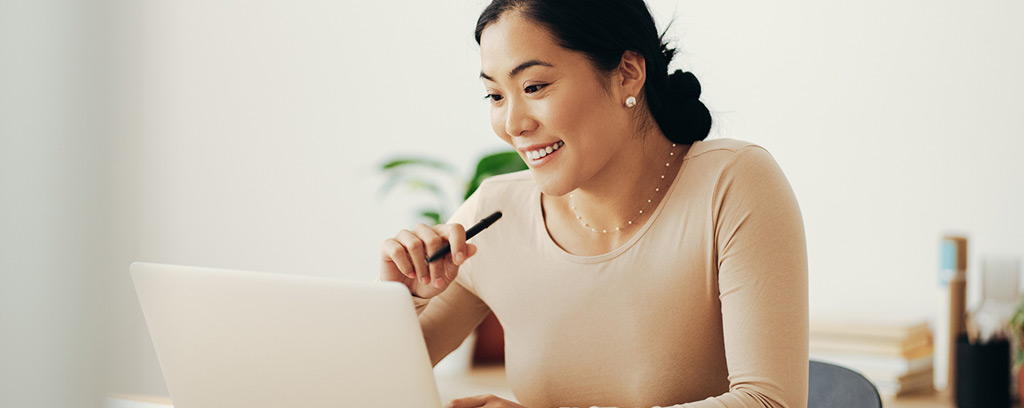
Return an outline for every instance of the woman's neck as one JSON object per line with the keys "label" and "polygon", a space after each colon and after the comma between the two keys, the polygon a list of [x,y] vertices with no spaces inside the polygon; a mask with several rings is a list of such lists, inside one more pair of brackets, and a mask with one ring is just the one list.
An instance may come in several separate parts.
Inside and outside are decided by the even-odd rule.
{"label": "woman's neck", "polygon": [[678,172],[678,167],[689,146],[685,145],[675,145],[663,136],[659,129],[644,135],[641,143],[629,143],[596,174],[562,200],[563,204],[569,206],[570,214],[578,218],[576,223],[581,229],[616,236],[630,236],[649,216],[657,206]]}

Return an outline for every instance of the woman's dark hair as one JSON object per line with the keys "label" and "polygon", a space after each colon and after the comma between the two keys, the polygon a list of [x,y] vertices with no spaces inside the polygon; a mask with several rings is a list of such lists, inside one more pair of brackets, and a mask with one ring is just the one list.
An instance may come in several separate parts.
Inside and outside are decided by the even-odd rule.
{"label": "woman's dark hair", "polygon": [[701,88],[698,80],[692,73],[677,70],[669,76],[668,65],[676,51],[663,42],[663,34],[659,35],[652,16],[644,0],[493,0],[480,15],[475,30],[475,37],[478,44],[483,30],[507,12],[514,11],[531,21],[548,29],[564,48],[582,53],[600,70],[607,73],[616,70],[625,51],[632,51],[643,57],[646,63],[645,100],[652,116],[666,137],[674,143],[687,144],[707,138],[711,125],[711,113],[699,99]]}

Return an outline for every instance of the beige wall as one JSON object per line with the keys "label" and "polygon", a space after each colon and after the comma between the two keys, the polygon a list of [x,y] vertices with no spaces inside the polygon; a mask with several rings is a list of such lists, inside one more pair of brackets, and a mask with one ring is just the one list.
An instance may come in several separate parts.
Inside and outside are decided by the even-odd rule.
{"label": "beige wall", "polygon": [[[164,393],[165,389],[127,275],[127,262],[139,260],[367,279],[375,274],[378,242],[413,222],[418,197],[376,197],[382,179],[374,167],[397,154],[439,156],[469,171],[472,160],[503,145],[490,131],[471,30],[482,1],[412,2],[236,1],[38,2],[0,7],[0,152],[3,188],[0,198],[0,340],[0,406],[31,406],[21,402],[42,397],[40,406],[85,406],[102,392]],[[947,229],[969,232],[972,253],[1024,254],[1024,161],[1016,159],[1022,149],[1024,72],[1024,6],[1017,2],[873,1],[835,6],[808,1],[764,2],[651,2],[661,23],[676,15],[670,36],[681,40],[680,65],[697,73],[717,121],[713,136],[745,139],[767,146],[785,169],[801,202],[809,239],[812,313],[927,316],[934,309],[938,238]]]}

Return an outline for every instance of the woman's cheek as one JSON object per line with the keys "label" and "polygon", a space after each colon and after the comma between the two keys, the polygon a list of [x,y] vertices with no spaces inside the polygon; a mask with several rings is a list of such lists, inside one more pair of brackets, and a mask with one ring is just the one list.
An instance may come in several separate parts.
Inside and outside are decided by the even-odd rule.
{"label": "woman's cheek", "polygon": [[503,110],[500,108],[492,106],[490,109],[490,113],[492,129],[497,136],[507,143],[512,144],[510,139],[505,130],[505,120]]}
{"label": "woman's cheek", "polygon": [[580,108],[593,105],[584,100],[565,98],[561,94],[544,99],[540,112],[546,119],[550,126],[554,128],[565,129],[565,128],[574,129],[578,128],[579,120]]}

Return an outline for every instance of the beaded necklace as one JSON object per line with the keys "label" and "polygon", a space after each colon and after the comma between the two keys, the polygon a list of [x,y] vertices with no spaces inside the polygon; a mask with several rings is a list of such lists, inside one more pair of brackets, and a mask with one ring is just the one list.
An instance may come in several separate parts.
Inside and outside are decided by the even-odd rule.
{"label": "beaded necklace", "polygon": [[[579,215],[578,210],[575,204],[573,194],[569,193],[569,205],[577,221],[584,227],[596,233],[596,232],[607,233],[609,229],[596,227],[583,220],[582,216]],[[660,190],[663,187],[659,184],[643,206],[634,216],[634,217],[642,215],[647,208],[651,204],[654,197]],[[666,168],[670,167],[672,161],[671,157],[675,157],[675,150],[676,144],[672,143],[672,150],[669,154],[671,160],[665,163]],[[619,231],[633,224],[632,218],[623,225],[614,228],[614,231]],[[666,180],[666,174],[662,174],[659,179]]]}

